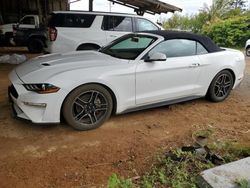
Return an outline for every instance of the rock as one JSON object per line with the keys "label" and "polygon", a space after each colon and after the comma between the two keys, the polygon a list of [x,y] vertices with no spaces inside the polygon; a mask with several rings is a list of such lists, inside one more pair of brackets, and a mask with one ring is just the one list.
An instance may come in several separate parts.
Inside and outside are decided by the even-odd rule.
{"label": "rock", "polygon": [[198,183],[199,187],[203,188],[203,187],[224,188],[235,188],[239,187],[236,183],[236,181],[243,180],[249,181],[248,182],[248,187],[250,187],[250,157],[234,162],[219,166],[202,172]]}

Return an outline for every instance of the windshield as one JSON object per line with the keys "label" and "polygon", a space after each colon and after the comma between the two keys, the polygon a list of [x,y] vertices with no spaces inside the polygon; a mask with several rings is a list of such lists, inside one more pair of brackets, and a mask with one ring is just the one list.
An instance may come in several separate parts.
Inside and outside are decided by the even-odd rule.
{"label": "windshield", "polygon": [[124,59],[133,60],[137,58],[140,54],[156,40],[156,37],[149,36],[147,35],[129,34],[116,40],[109,45],[99,50],[100,52],[117,58]]}

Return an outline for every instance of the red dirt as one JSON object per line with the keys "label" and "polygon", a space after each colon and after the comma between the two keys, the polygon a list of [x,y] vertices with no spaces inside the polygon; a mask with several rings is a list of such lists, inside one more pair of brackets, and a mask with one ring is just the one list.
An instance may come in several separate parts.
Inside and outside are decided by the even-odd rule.
{"label": "red dirt", "polygon": [[132,177],[144,174],[151,166],[156,155],[164,150],[192,142],[191,135],[193,131],[203,128],[208,128],[213,129],[215,138],[219,140],[237,142],[250,146],[250,63],[250,58],[248,58],[246,76],[244,81],[240,87],[233,91],[231,95],[225,102],[219,103],[211,103],[203,99],[196,100],[174,105],[143,111],[113,117],[100,128],[92,131],[84,132],[79,132],[72,129],[65,124],[44,126],[36,125],[11,118],[10,108],[7,98],[7,87],[9,83],[7,76],[8,72],[15,66],[3,64],[0,65],[0,125],[1,129],[0,136],[0,187],[106,187],[107,179],[113,172],[118,173],[126,177]]}

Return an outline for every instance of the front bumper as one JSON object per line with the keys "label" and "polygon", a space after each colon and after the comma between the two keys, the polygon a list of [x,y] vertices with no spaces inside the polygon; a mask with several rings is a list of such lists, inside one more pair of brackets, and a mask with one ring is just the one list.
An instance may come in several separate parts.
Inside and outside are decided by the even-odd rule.
{"label": "front bumper", "polygon": [[9,76],[12,84],[9,88],[9,99],[12,105],[13,112],[16,117],[31,121],[31,122],[41,124],[60,123],[61,108],[64,100],[67,94],[67,93],[60,89],[57,93],[47,94],[38,94],[34,92],[28,91],[24,88],[23,83],[18,77],[14,71],[12,71]]}

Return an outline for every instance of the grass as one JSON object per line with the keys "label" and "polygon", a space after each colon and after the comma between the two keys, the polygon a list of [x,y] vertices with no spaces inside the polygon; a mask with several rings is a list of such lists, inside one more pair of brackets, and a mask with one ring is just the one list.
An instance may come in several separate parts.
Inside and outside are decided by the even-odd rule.
{"label": "grass", "polygon": [[[159,157],[151,171],[147,173],[138,180],[133,182],[129,179],[125,179],[114,174],[109,178],[108,185],[109,188],[139,188],[137,187],[146,188],[161,187],[184,188],[196,188],[200,172],[201,172],[207,169],[217,166],[204,158],[204,156],[199,155],[194,152],[184,152],[180,149],[175,150],[171,151],[166,155]],[[246,157],[250,156],[250,147],[248,147],[237,144],[219,142],[215,142],[208,145],[211,151],[223,157],[223,163],[227,163]],[[192,134],[198,136],[209,136],[212,134],[211,130],[200,131]],[[248,184],[246,180],[240,180],[242,179],[234,181],[238,186],[242,188],[247,188]]]}
{"label": "grass", "polygon": [[249,188],[248,185],[248,181],[245,179],[237,179],[235,182],[235,184],[239,186],[241,188]]}
{"label": "grass", "polygon": [[119,177],[115,174],[111,174],[113,175],[109,177],[108,184],[108,188],[129,188],[133,187],[133,184],[131,180],[126,180],[122,177]]}

